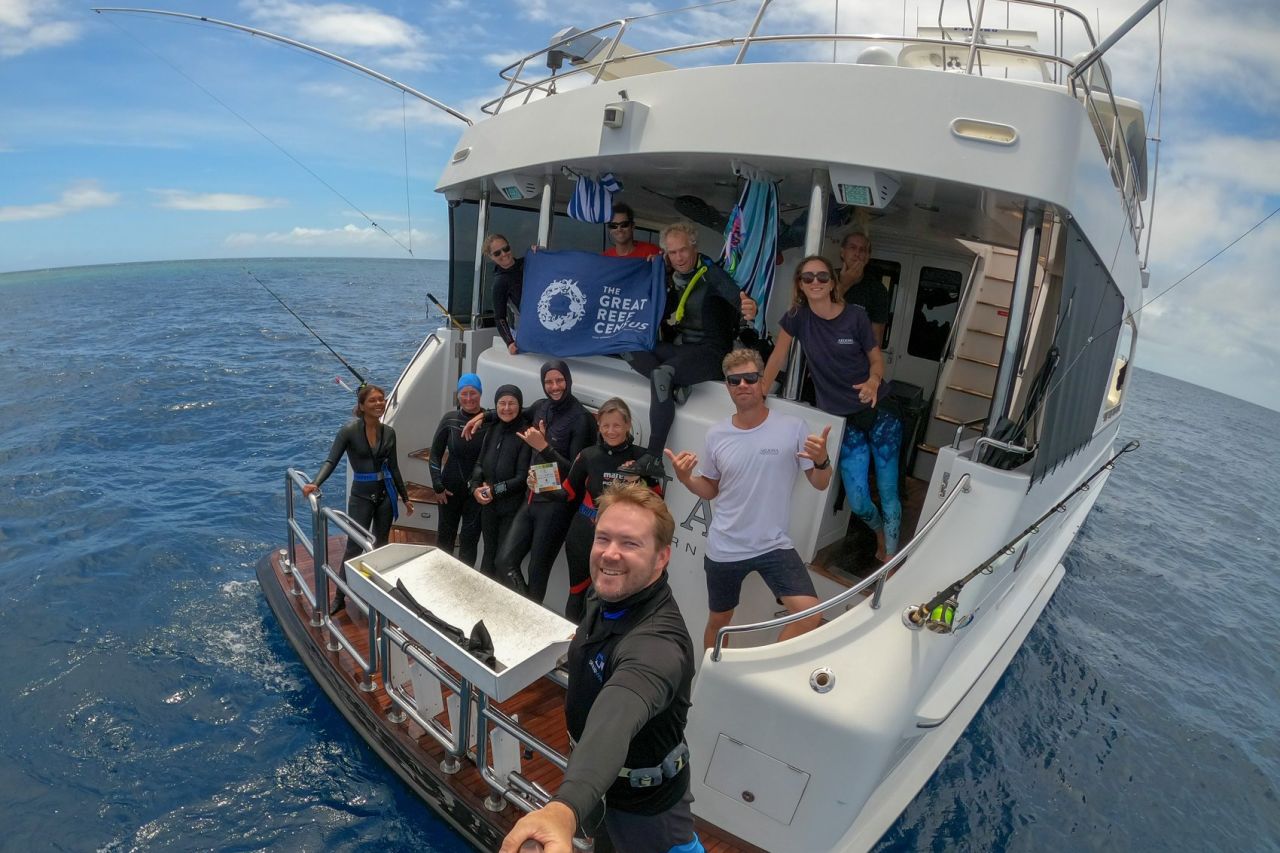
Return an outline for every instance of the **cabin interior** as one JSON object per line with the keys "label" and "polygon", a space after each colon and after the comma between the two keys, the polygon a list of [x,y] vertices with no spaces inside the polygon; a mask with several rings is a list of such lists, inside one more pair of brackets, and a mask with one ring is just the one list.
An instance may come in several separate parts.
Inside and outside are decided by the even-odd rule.
{"label": "cabin interior", "polygon": [[[971,453],[984,435],[983,462],[1009,468],[1028,466],[1042,474],[1089,440],[1098,421],[1078,416],[1079,404],[1107,389],[1104,420],[1119,410],[1135,328],[1132,320],[1122,322],[1123,300],[1071,219],[1053,207],[981,187],[922,176],[897,176],[869,207],[833,203],[834,165],[777,160],[752,163],[751,169],[772,176],[778,193],[779,255],[773,287],[764,310],[770,335],[791,303],[793,271],[806,252],[805,230],[812,215],[822,222],[819,252],[840,267],[839,247],[844,235],[859,229],[871,237],[872,251],[866,274],[888,290],[891,312],[882,343],[886,373],[905,424],[900,473],[904,507],[902,542],[908,542],[927,504],[940,447]],[[544,177],[524,181],[522,198],[497,201],[496,183],[450,201],[450,312],[480,328],[492,324],[492,262],[478,253],[479,230],[504,234],[519,255],[546,235],[547,248],[598,252],[611,245],[604,225],[573,220],[566,213],[578,173],[611,170],[626,183],[615,197],[635,210],[635,239],[658,243],[661,228],[681,218],[699,225],[699,251],[715,260],[722,256],[724,220],[738,200],[744,184],[740,163],[724,157],[645,157],[642,162],[569,163],[546,167]],[[874,536],[852,516],[848,535],[815,556],[815,567],[844,582],[874,569]],[[1023,246],[1035,265],[1018,268]],[[1088,363],[1066,365],[1069,350]],[[1046,430],[1054,436],[1046,454],[1041,444]],[[1099,335],[1108,338],[1085,348],[1080,342]],[[1019,275],[1031,279],[1025,289],[1015,286]],[[780,382],[774,393],[788,395],[787,384]],[[549,224],[542,224],[542,209],[551,210]],[[1071,310],[1088,302],[1093,311]]]}

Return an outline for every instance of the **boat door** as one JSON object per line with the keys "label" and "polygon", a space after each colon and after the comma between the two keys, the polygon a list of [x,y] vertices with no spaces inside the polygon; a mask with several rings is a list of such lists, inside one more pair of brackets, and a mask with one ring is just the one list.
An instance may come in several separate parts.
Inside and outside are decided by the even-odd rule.
{"label": "boat door", "polygon": [[873,258],[871,264],[891,262],[900,265],[901,273],[893,298],[890,322],[886,329],[887,344],[883,347],[887,376],[892,379],[921,387],[926,402],[933,395],[945,350],[956,318],[963,286],[972,262],[958,256],[941,256],[904,253],[895,257]]}

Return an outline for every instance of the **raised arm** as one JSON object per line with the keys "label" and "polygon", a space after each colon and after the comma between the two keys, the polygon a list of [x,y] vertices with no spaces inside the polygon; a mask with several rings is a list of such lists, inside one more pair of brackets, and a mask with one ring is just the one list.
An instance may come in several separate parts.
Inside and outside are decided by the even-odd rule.
{"label": "raised arm", "polygon": [[697,455],[685,450],[676,455],[669,449],[664,449],[664,453],[671,462],[677,478],[691,493],[704,500],[711,500],[718,496],[718,480],[711,479],[699,474],[693,474],[698,462]]}
{"label": "raised arm", "polygon": [[765,367],[763,375],[763,383],[767,394],[786,362],[789,354],[793,338],[785,329],[779,328],[775,338],[775,346]]}

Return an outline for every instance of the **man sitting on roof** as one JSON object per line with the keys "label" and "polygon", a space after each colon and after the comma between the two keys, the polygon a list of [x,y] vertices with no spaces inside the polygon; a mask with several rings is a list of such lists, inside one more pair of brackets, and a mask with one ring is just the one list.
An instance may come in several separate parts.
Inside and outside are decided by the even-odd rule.
{"label": "man sitting on roof", "polygon": [[697,252],[698,229],[691,222],[679,221],[663,229],[661,239],[671,270],[667,288],[662,335],[654,350],[629,353],[622,355],[635,371],[651,379],[650,432],[648,451],[660,457],[674,421],[677,391],[698,382],[719,379],[721,360],[732,350],[742,321],[755,319],[757,304],[740,291],[732,277],[710,259]]}
{"label": "man sitting on roof", "polygon": [[606,256],[615,257],[632,257],[646,260],[661,253],[661,248],[655,244],[634,239],[635,219],[633,210],[626,203],[614,203],[611,219],[606,225],[612,245],[602,253]]}

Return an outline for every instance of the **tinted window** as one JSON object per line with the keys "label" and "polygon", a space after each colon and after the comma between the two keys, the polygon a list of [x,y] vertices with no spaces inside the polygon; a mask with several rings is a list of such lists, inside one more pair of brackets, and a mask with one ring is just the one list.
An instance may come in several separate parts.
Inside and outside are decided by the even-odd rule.
{"label": "tinted window", "polygon": [[921,269],[908,345],[908,355],[934,361],[941,359],[956,316],[959,298],[964,276],[962,272],[925,266]]}
{"label": "tinted window", "polygon": [[873,258],[869,260],[864,272],[864,280],[878,282],[888,290],[889,307],[889,318],[885,325],[883,338],[879,343],[883,349],[889,340],[894,320],[894,306],[897,288],[901,273],[901,264],[897,262]]}

